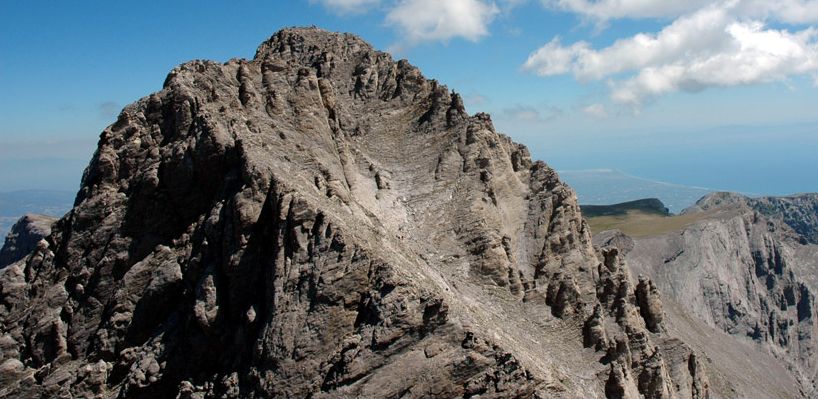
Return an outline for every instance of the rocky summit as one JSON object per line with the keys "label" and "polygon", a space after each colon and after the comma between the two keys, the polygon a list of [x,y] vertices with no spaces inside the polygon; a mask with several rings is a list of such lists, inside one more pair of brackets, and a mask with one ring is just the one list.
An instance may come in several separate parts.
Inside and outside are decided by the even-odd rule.
{"label": "rocky summit", "polygon": [[[404,60],[396,61],[355,36],[310,29],[284,29],[260,45],[253,60],[193,61],[171,70],[161,90],[126,107],[100,137],[98,148],[85,172],[75,205],[30,251],[0,270],[0,397],[203,398],[217,397],[368,398],[696,398],[750,395],[735,384],[717,351],[689,332],[697,325],[679,303],[701,291],[689,290],[662,298],[673,283],[653,271],[634,276],[617,245],[594,244],[573,192],[544,162],[533,161],[525,147],[496,132],[488,114],[468,115],[460,97]],[[772,243],[759,256],[753,282],[773,280],[774,287],[761,293],[774,320],[734,302],[733,313],[690,305],[719,315],[709,325],[770,338],[773,352],[804,373],[797,380],[808,382],[814,361],[786,355],[803,347],[814,348],[811,338],[794,342],[794,334],[807,334],[814,312],[813,297],[781,263]],[[780,339],[785,324],[790,338]]]}

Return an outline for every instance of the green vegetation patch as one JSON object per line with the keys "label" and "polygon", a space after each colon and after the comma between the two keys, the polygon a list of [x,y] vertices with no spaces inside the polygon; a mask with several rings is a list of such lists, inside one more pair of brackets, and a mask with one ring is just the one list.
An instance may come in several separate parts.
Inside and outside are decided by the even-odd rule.
{"label": "green vegetation patch", "polygon": [[654,198],[648,198],[611,205],[581,205],[582,214],[587,218],[603,216],[624,216],[629,212],[639,212],[647,214],[662,216],[670,216],[668,208],[658,199]]}
{"label": "green vegetation patch", "polygon": [[606,230],[617,229],[630,236],[635,237],[640,237],[653,236],[681,230],[695,223],[711,216],[712,212],[701,212],[690,214],[686,214],[675,216],[670,216],[640,211],[628,211],[623,214],[602,216],[585,217],[590,226],[592,233],[598,233]]}

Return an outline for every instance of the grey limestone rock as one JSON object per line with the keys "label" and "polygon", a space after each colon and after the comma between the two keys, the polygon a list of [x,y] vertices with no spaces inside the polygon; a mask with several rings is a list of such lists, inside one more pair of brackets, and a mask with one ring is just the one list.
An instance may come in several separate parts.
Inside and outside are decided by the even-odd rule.
{"label": "grey limestone rock", "polygon": [[[722,353],[704,350],[716,360],[724,363],[713,368],[737,367],[734,361],[724,357],[728,346],[740,346],[745,340],[753,340],[758,352],[746,357],[756,364],[767,364],[769,375],[752,378],[767,381],[761,390],[748,389],[748,382],[736,381],[735,389],[744,391],[736,396],[751,395],[762,397],[812,397],[816,395],[818,363],[816,352],[818,321],[815,308],[815,293],[818,288],[818,245],[811,244],[810,229],[795,230],[800,226],[806,226],[817,214],[807,196],[755,199],[732,193],[716,193],[703,198],[687,214],[698,213],[701,219],[679,231],[655,237],[635,238],[633,250],[628,253],[627,260],[632,267],[650,277],[652,281],[641,285],[651,290],[656,285],[665,305],[671,303],[688,317],[693,317],[705,325],[734,336],[734,342],[721,346]],[[770,353],[781,364],[774,367],[775,362],[766,357]],[[785,392],[766,389],[787,389],[794,387],[793,391]],[[792,215],[811,215],[802,219]],[[792,218],[800,220],[802,224],[793,222]]]}
{"label": "grey limestone rock", "polygon": [[714,193],[704,197],[685,212],[694,212],[698,210],[706,210],[728,205],[743,205],[753,209],[767,218],[782,221],[799,235],[802,244],[818,244],[818,193],[807,193],[781,197],[770,196],[753,198],[734,193]]}
{"label": "grey limestone rock", "polygon": [[468,115],[460,97],[404,60],[396,61],[354,36],[307,27],[282,30],[260,45],[253,60],[193,61],[173,69],[161,90],[128,106],[101,135],[97,151],[86,170],[75,206],[29,256],[0,271],[0,321],[2,325],[2,396],[29,397],[53,396],[154,398],[257,397],[486,397],[707,397],[709,390],[703,362],[687,367],[694,352],[660,328],[662,321],[647,289],[648,309],[640,312],[642,297],[617,251],[595,249],[574,194],[544,162],[532,161],[525,147],[496,132],[488,114]]}

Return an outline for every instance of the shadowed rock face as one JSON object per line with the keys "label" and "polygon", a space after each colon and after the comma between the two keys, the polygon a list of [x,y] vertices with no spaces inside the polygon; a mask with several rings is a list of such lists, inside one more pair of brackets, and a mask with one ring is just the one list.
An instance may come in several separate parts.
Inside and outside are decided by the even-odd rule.
{"label": "shadowed rock face", "polygon": [[14,225],[5,239],[5,243],[0,250],[0,269],[22,259],[33,251],[36,247],[40,240],[48,236],[51,232],[51,226],[56,220],[55,218],[43,215],[28,214],[19,219]]}
{"label": "shadowed rock face", "polygon": [[633,280],[615,248],[595,249],[573,193],[545,163],[532,161],[526,148],[495,132],[488,114],[467,115],[460,98],[404,61],[395,61],[354,36],[309,29],[287,29],[264,41],[253,60],[194,61],[175,68],[161,91],[124,108],[116,123],[105,130],[83,180],[76,205],[32,254],[0,273],[3,396],[241,397],[707,397],[709,388],[701,357],[664,331],[661,303],[650,280]]}

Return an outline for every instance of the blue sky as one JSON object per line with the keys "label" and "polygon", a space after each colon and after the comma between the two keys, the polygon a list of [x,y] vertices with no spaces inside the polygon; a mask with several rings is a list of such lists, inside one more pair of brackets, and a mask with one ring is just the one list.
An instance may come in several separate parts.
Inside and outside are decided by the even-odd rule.
{"label": "blue sky", "polygon": [[328,30],[350,32],[420,67],[424,74],[463,94],[470,112],[490,111],[498,129],[531,147],[533,155],[560,169],[615,168],[634,175],[676,183],[763,194],[818,191],[818,47],[812,26],[818,25],[818,0],[752,0],[667,2],[656,0],[406,0],[180,1],[167,2],[89,1],[85,2],[9,1],[0,4],[0,191],[30,188],[77,189],[82,169],[93,152],[97,137],[123,106],[160,88],[166,74],[176,65],[192,59],[227,60],[234,57],[251,58],[257,45],[284,26],[316,25]]}

